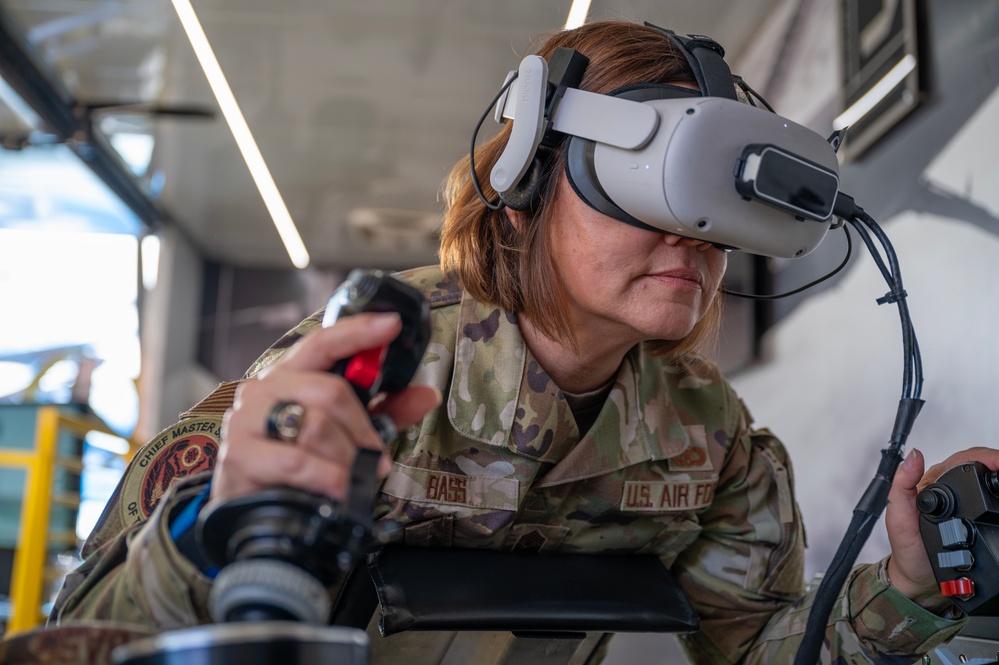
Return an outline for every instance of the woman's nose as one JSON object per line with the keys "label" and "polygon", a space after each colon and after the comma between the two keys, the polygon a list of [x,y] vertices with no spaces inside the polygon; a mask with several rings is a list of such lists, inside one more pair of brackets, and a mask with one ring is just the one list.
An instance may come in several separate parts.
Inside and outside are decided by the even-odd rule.
{"label": "woman's nose", "polygon": [[690,247],[698,251],[705,251],[712,246],[711,243],[693,238],[685,237],[667,233],[664,234],[666,244],[672,246]]}

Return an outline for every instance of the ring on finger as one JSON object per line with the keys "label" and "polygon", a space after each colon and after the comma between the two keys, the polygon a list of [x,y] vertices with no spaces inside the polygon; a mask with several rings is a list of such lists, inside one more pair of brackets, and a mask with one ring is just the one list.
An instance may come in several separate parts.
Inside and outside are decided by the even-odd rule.
{"label": "ring on finger", "polygon": [[295,402],[277,401],[269,413],[266,424],[267,436],[272,439],[287,443],[295,443],[301,430],[305,415],[305,407]]}

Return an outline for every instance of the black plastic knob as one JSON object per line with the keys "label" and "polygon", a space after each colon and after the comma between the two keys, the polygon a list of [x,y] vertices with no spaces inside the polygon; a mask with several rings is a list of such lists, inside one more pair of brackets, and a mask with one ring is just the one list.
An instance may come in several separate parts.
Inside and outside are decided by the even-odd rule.
{"label": "black plastic knob", "polygon": [[999,472],[995,471],[991,471],[984,474],[984,483],[988,491],[994,496],[999,497]]}
{"label": "black plastic knob", "polygon": [[919,493],[916,501],[918,510],[928,517],[940,519],[951,515],[954,507],[954,501],[950,491],[943,487],[931,485]]}

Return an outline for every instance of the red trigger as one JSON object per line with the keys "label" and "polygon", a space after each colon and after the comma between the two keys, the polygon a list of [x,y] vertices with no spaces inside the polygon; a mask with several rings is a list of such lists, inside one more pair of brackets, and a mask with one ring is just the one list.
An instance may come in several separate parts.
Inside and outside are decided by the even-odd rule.
{"label": "red trigger", "polygon": [[379,381],[384,360],[388,347],[387,345],[362,351],[350,359],[344,371],[344,377],[352,384],[369,391]]}

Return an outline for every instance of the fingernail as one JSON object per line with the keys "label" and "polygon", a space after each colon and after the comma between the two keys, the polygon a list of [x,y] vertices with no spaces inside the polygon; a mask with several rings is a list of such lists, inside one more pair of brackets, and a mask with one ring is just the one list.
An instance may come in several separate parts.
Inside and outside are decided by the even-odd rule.
{"label": "fingernail", "polygon": [[906,470],[910,467],[913,462],[915,458],[916,449],[914,448],[910,450],[910,451],[903,461],[901,467]]}
{"label": "fingernail", "polygon": [[392,328],[399,322],[401,318],[399,314],[395,312],[389,312],[385,313],[379,313],[373,318],[372,325],[381,330]]}

